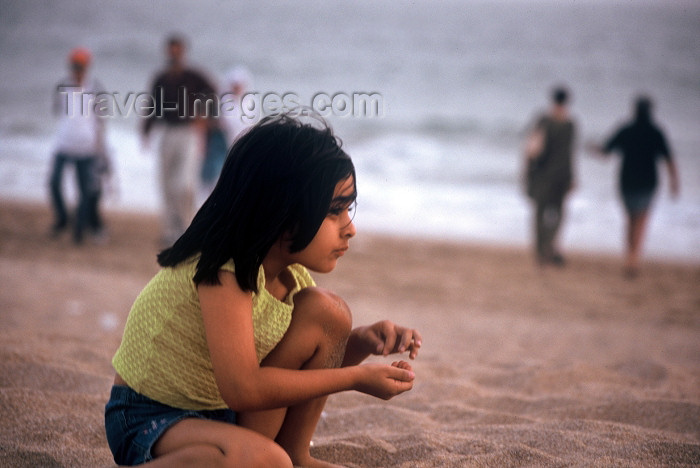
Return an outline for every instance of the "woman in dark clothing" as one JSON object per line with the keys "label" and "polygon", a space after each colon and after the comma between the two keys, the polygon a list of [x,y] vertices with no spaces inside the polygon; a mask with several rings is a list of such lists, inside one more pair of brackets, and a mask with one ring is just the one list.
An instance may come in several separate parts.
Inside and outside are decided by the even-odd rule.
{"label": "woman in dark clothing", "polygon": [[564,266],[564,259],[556,246],[558,234],[563,220],[565,201],[574,184],[573,165],[573,155],[576,127],[569,113],[569,91],[563,87],[556,87],[552,93],[552,105],[550,111],[538,118],[530,136],[540,140],[528,153],[527,174],[527,194],[532,199],[534,207],[534,231],[536,258],[539,265]]}
{"label": "woman in dark clothing", "polygon": [[671,193],[674,197],[678,195],[679,185],[677,170],[667,141],[663,133],[652,120],[652,101],[647,97],[643,96],[636,99],[634,120],[622,126],[610,137],[602,148],[596,148],[598,152],[606,155],[617,151],[622,157],[619,186],[627,217],[627,247],[625,269],[626,275],[635,276],[638,272],[641,247],[649,216],[651,204],[658,186],[657,159],[665,160],[669,172]]}

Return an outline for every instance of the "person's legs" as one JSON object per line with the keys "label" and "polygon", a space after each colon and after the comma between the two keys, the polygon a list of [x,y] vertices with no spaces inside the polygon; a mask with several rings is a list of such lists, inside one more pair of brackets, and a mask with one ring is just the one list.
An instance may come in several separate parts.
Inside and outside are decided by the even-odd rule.
{"label": "person's legs", "polygon": [[196,211],[195,201],[197,190],[199,183],[203,156],[204,144],[203,135],[196,125],[189,125],[182,129],[180,137],[180,158],[179,171],[176,177],[176,182],[178,195],[177,204],[177,222],[181,227],[182,233],[189,226]]}
{"label": "person's legs", "polygon": [[534,226],[535,248],[535,252],[536,258],[539,264],[546,263],[546,247],[544,239],[545,237],[545,229],[544,216],[546,205],[536,201],[534,208]]}
{"label": "person's legs", "polygon": [[177,221],[177,198],[178,194],[177,177],[179,170],[180,161],[179,157],[180,149],[180,142],[178,136],[177,128],[166,127],[162,135],[159,158],[159,177],[161,192],[161,201],[162,205],[161,212],[161,235],[163,246],[170,246],[182,233],[180,231],[181,227]]}
{"label": "person's legs", "polygon": [[163,231],[162,235],[164,244],[170,245],[184,232],[191,221],[195,211],[194,201],[199,174],[201,142],[196,128],[192,125],[182,125],[182,126],[166,128],[163,134],[160,153],[160,177],[163,201]]}
{"label": "person's legs", "polygon": [[638,213],[628,214],[627,229],[627,254],[625,264],[625,270],[627,274],[633,275],[638,272],[642,246],[649,216],[649,211],[643,211]]}
{"label": "person's legs", "polygon": [[561,225],[563,201],[562,199],[557,199],[537,203],[535,209],[535,225],[536,251],[537,259],[540,264],[554,263],[559,265],[563,264],[563,259],[555,246],[558,233]]}
{"label": "person's legs", "polygon": [[291,462],[284,449],[270,439],[236,425],[236,413],[228,409],[194,411],[171,407],[138,393],[126,386],[118,383],[112,387],[109,400],[105,407],[105,435],[115,461],[121,465],[131,466],[146,463],[150,466],[216,466],[291,467]]}
{"label": "person's legs", "polygon": [[87,218],[88,225],[91,229],[93,236],[93,241],[97,243],[103,243],[107,241],[107,236],[103,219],[100,210],[101,189],[91,193],[88,202],[88,220]]}
{"label": "person's legs", "polygon": [[622,198],[626,214],[626,253],[624,270],[626,275],[631,276],[635,276],[638,272],[643,242],[645,235],[654,194],[654,190],[639,192],[622,192]]}
{"label": "person's legs", "polygon": [[100,236],[104,235],[104,223],[100,211],[100,202],[102,195],[102,173],[100,167],[100,160],[96,157],[92,165],[90,176],[90,194],[88,202],[88,217],[87,222],[92,231],[95,236]]}
{"label": "person's legs", "polygon": [[90,156],[85,158],[79,158],[75,161],[77,185],[79,190],[79,198],[74,229],[74,241],[78,244],[82,242],[84,229],[91,223],[91,214],[94,191],[94,169],[95,159]]}
{"label": "person's legs", "polygon": [[176,423],[162,435],[153,447],[154,459],[145,465],[151,467],[179,467],[188,468],[194,466],[221,467],[291,467],[292,463],[283,449],[272,440],[251,430],[227,423],[193,418],[189,418]]}
{"label": "person's legs", "polygon": [[[293,300],[295,305],[291,324],[283,339],[263,361],[262,365],[294,369],[314,369],[339,367],[342,363],[348,336],[352,328],[352,318],[349,308],[341,299],[332,293],[318,288],[308,288],[298,293]],[[241,426],[249,428],[277,441],[290,456],[295,465],[312,466],[335,466],[310,458],[309,445],[327,398],[323,397],[304,402],[286,409],[243,413],[237,413],[238,422]]]}
{"label": "person's legs", "polygon": [[549,262],[559,266],[564,265],[564,260],[557,246],[559,233],[562,224],[563,216],[563,195],[551,201],[548,205],[545,212],[545,223],[547,227],[547,242],[549,254]]}
{"label": "person's legs", "polygon": [[67,160],[63,153],[57,153],[54,157],[53,165],[49,182],[51,199],[54,215],[54,223],[52,229],[52,235],[58,235],[67,225],[68,218],[62,191],[62,184],[64,167]]}

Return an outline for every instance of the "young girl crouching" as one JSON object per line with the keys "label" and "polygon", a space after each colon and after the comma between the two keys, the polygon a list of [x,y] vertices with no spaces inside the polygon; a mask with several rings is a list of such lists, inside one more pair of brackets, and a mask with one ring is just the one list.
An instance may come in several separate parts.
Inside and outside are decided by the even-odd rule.
{"label": "young girl crouching", "polygon": [[264,119],[233,144],[216,186],[184,234],[157,258],[162,268],[137,297],[130,312],[120,346],[112,361],[116,374],[105,416],[108,443],[118,465],[182,466],[229,466],[252,467],[333,466],[310,456],[309,445],[328,395],[353,389],[385,400],[412,388],[414,374],[408,362],[358,365],[371,354],[407,353],[414,360],[422,343],[417,331],[385,321],[353,329],[350,311],[341,298],[316,286],[308,271],[331,272],[356,232],[351,216],[357,194],[354,165],[329,127],[303,123],[292,117],[284,115]]}

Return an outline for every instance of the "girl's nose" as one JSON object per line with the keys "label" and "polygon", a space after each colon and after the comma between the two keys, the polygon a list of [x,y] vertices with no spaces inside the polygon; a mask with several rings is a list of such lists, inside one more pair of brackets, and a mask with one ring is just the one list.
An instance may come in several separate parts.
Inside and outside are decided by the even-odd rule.
{"label": "girl's nose", "polygon": [[350,223],[346,226],[343,229],[342,235],[347,238],[351,238],[355,236],[357,231],[354,224],[351,220]]}

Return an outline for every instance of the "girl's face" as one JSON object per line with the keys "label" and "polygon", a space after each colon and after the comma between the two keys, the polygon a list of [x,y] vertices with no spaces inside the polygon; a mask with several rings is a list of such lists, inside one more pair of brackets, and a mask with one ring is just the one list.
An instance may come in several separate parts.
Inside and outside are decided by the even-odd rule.
{"label": "girl's face", "polygon": [[310,244],[301,251],[291,254],[293,262],[301,264],[313,271],[321,273],[328,273],[334,269],[338,259],[349,249],[349,240],[357,233],[352,221],[354,202],[348,201],[352,199],[355,192],[354,178],[351,176],[336,185],[330,210]]}

